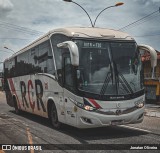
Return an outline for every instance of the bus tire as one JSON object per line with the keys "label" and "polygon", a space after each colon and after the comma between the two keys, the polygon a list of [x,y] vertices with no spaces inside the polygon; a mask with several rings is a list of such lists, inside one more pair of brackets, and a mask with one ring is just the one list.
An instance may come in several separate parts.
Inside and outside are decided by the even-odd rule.
{"label": "bus tire", "polygon": [[14,106],[15,112],[16,114],[20,114],[20,110],[18,108],[17,101],[15,97],[13,97]]}
{"label": "bus tire", "polygon": [[49,118],[53,127],[56,129],[60,129],[61,128],[61,124],[58,120],[57,110],[55,105],[53,101],[50,105]]}

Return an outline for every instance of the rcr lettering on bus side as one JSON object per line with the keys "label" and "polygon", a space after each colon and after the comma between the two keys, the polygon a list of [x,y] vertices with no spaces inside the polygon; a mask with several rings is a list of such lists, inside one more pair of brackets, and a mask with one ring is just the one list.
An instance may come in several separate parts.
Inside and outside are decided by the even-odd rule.
{"label": "rcr lettering on bus side", "polygon": [[[26,98],[26,85],[24,81],[20,81],[20,83],[21,93],[23,106],[25,107],[26,104],[27,108],[29,108],[29,104],[33,111],[34,111],[35,107],[35,101],[32,101],[31,98],[31,94],[30,96],[31,92],[29,92],[33,89],[33,85],[32,80],[29,80],[28,83],[28,95],[29,103],[28,105],[28,102]],[[43,86],[41,81],[39,80],[35,80],[35,87],[36,97],[37,107],[39,111],[40,109],[40,104],[44,112],[46,112],[46,109],[42,100],[43,94]]]}

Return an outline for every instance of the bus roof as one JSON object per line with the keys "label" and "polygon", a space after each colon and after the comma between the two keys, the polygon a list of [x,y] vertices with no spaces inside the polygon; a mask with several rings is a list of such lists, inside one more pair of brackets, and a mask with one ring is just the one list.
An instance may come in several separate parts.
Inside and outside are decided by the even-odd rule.
{"label": "bus roof", "polygon": [[56,33],[63,34],[70,37],[81,38],[95,38],[99,39],[114,40],[134,40],[131,36],[126,33],[116,30],[104,28],[90,27],[70,27],[66,28],[61,28],[52,30],[47,33],[33,42],[28,45],[19,51],[14,54],[9,58],[4,61],[8,60],[13,57],[16,56],[21,53],[26,51],[26,50],[30,49],[39,44],[49,39],[52,35]]}
{"label": "bus roof", "polygon": [[133,40],[133,38],[131,38],[131,36],[126,33],[116,30],[103,28],[91,27],[75,27],[71,28],[64,28],[56,29],[52,31],[49,32],[56,33],[61,33],[71,37],[77,37],[92,38],[109,39],[118,39]]}

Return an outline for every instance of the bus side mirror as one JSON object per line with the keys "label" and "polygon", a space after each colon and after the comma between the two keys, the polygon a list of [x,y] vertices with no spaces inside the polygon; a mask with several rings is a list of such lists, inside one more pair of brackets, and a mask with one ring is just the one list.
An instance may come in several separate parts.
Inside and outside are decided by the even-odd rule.
{"label": "bus side mirror", "polygon": [[140,44],[142,45],[138,45],[139,50],[140,50],[144,51],[142,50],[147,51],[150,53],[151,59],[150,57],[151,65],[152,69],[153,68],[157,66],[157,51],[156,53],[155,49],[148,45],[146,45]]}
{"label": "bus side mirror", "polygon": [[70,53],[71,60],[71,64],[74,66],[79,66],[79,54],[77,45],[73,42],[71,41],[67,41],[57,44],[57,47],[60,48],[68,48]]}
{"label": "bus side mirror", "polygon": [[152,78],[153,80],[155,76],[154,75],[155,71],[154,73],[155,69],[156,65],[157,67],[157,53],[155,49],[148,45],[140,44],[142,45],[138,45],[139,50],[140,50],[144,51],[142,50],[147,51],[150,53],[150,57],[152,58],[150,58],[152,70]]}

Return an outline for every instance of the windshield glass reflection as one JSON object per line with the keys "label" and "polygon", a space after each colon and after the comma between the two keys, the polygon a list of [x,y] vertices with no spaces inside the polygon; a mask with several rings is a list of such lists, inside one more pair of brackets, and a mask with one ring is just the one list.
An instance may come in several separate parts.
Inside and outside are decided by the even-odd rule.
{"label": "windshield glass reflection", "polygon": [[141,63],[139,55],[137,51],[136,44],[134,43],[119,43],[121,42],[112,43],[103,41],[85,40],[75,40],[76,43],[79,49],[80,63],[79,68],[78,66],[77,73],[78,89],[80,90],[102,95],[121,95],[130,94],[138,91],[142,89],[141,78]]}

